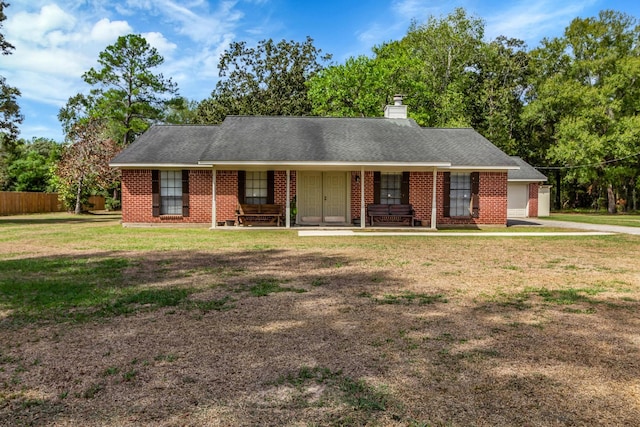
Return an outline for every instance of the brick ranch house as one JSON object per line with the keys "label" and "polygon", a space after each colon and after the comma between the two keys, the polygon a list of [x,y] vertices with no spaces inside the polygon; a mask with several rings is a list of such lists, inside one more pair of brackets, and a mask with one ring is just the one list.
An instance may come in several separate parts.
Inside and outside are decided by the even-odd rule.
{"label": "brick ranch house", "polygon": [[[140,224],[204,224],[213,227],[235,223],[240,205],[275,204],[282,207],[282,226],[303,225],[370,226],[367,208],[372,204],[411,204],[416,223],[435,229],[441,225],[507,224],[508,174],[520,170],[519,163],[472,129],[447,129],[423,128],[407,116],[406,106],[396,99],[395,105],[385,107],[385,118],[353,118],[254,116],[228,116],[221,125],[154,125],[111,161],[110,166],[122,170],[122,221],[124,226]],[[531,187],[528,207],[536,205],[536,191]]]}

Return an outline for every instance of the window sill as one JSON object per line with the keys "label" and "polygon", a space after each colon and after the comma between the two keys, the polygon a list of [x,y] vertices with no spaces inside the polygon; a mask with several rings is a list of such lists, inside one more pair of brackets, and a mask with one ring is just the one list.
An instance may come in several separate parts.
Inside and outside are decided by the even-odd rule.
{"label": "window sill", "polygon": [[180,215],[160,215],[160,220],[182,220],[184,216]]}

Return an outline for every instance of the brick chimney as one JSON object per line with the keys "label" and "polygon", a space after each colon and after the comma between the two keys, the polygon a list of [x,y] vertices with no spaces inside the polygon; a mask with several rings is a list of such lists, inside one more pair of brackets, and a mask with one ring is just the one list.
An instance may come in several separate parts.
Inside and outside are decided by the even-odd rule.
{"label": "brick chimney", "polygon": [[384,113],[384,118],[401,119],[407,119],[407,106],[402,104],[403,96],[398,94],[393,96],[394,105],[389,105],[385,106]]}

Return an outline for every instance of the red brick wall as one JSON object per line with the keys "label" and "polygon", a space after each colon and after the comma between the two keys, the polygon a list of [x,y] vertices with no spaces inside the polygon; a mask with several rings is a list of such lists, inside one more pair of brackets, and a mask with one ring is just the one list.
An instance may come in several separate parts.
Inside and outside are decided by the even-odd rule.
{"label": "red brick wall", "polygon": [[528,217],[538,217],[538,201],[539,183],[529,183],[529,208]]}
{"label": "red brick wall", "polygon": [[184,218],[183,222],[196,223],[206,223],[211,224],[212,190],[212,170],[189,170],[189,195],[190,217]]}
{"label": "red brick wall", "polygon": [[[443,196],[444,172],[438,172],[436,185],[437,209],[437,224],[446,225],[497,224],[506,226],[507,196],[507,174],[500,172],[480,172],[480,209],[478,218],[465,217],[453,218],[444,216]],[[424,172],[410,172],[410,189],[409,200],[415,211],[416,219],[424,220],[430,223],[431,219],[433,188],[433,172],[428,171]],[[352,181],[352,198],[351,205],[353,218],[359,216],[360,202],[360,183],[356,187]],[[365,194],[366,204],[373,203],[373,171],[366,171]]]}
{"label": "red brick wall", "polygon": [[[352,220],[360,217],[361,211],[361,182],[355,182],[356,176],[358,176],[362,179],[360,171],[351,171],[351,216]],[[365,171],[365,206],[374,202],[374,171]],[[411,182],[410,186],[414,184]]]}
{"label": "red brick wall", "polygon": [[152,217],[152,186],[151,177],[152,171],[148,169],[140,170],[132,170],[124,169],[122,173],[122,223],[211,223],[211,216],[212,172],[208,170],[189,170],[189,197],[190,215],[186,217],[173,215],[169,216]]}
{"label": "red brick wall", "polygon": [[350,201],[351,219],[353,222],[353,219],[360,218],[361,214],[361,182],[356,182],[356,177],[360,177],[360,171],[352,171],[350,174],[350,179],[351,197]]}
{"label": "red brick wall", "polygon": [[[280,204],[286,208],[286,170],[280,170],[278,171],[274,171],[274,204]],[[290,171],[290,199],[293,200],[293,198],[296,194],[296,183],[297,183],[295,171]]]}
{"label": "red brick wall", "polygon": [[410,186],[409,203],[413,206],[415,213],[415,219],[422,220],[430,221],[431,216],[433,189],[433,172],[410,172]]}
{"label": "red brick wall", "polygon": [[480,172],[480,213],[478,221],[475,223],[482,224],[489,224],[506,225],[507,221],[507,172]]}
{"label": "red brick wall", "polygon": [[[189,175],[190,183],[190,216],[185,218],[178,216],[152,217],[151,170],[123,170],[122,179],[122,211],[124,223],[211,223],[211,208],[212,170],[191,170]],[[442,198],[444,172],[437,172],[437,224],[445,225],[458,224],[506,224],[507,198],[507,172],[480,172],[480,203],[479,218],[444,218]],[[238,201],[237,194],[238,176],[237,171],[217,171],[216,188],[216,213],[217,221],[234,220]],[[411,172],[409,200],[416,212],[416,219],[431,221],[432,184],[433,172]],[[354,180],[361,172],[351,172],[351,218],[360,218],[360,183]],[[286,171],[276,171],[274,175],[275,195],[275,203],[284,205],[286,201]],[[374,198],[373,171],[365,171],[365,204],[373,203]],[[530,184],[530,216],[537,216],[537,204],[538,184]],[[296,195],[296,171],[291,171],[291,198]]]}
{"label": "red brick wall", "polygon": [[152,216],[152,193],[151,170],[130,170],[124,169],[122,172],[121,189],[122,205],[122,219],[123,223],[134,223],[155,222]]}
{"label": "red brick wall", "polygon": [[444,217],[444,207],[442,201],[442,197],[444,181],[444,172],[438,172],[437,189],[438,200],[437,213],[437,224],[448,225],[482,224],[491,225],[506,225],[507,217],[507,172],[480,172],[479,203],[479,218],[463,217]]}
{"label": "red brick wall", "polygon": [[[218,221],[234,220],[238,202],[238,171],[218,171],[216,182],[217,193],[216,200],[216,217]],[[282,170],[274,171],[274,203],[286,206],[286,171]],[[290,177],[290,196],[292,200],[296,193],[296,172],[291,170]]]}
{"label": "red brick wall", "polygon": [[235,214],[238,204],[238,175],[237,171],[216,171],[216,221],[235,220]]}

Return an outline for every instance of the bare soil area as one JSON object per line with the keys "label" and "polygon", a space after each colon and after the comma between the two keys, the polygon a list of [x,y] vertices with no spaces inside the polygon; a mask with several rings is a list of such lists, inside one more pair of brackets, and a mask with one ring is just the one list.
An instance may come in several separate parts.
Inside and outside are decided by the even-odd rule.
{"label": "bare soil area", "polygon": [[115,258],[127,260],[120,285],[145,289],[192,289],[183,303],[158,307],[141,303],[130,313],[90,318],[86,321],[50,320],[23,323],[12,321],[10,309],[0,315],[0,425],[112,426],[133,425],[175,426],[250,425],[296,426],[313,425],[513,426],[639,425],[640,415],[640,239],[629,236],[558,238],[414,238],[370,237],[348,240],[337,238],[299,238],[293,234],[276,233],[273,241],[264,233],[255,233],[257,243],[163,250],[103,250],[66,243],[38,245],[28,241],[0,245],[0,259]]}

